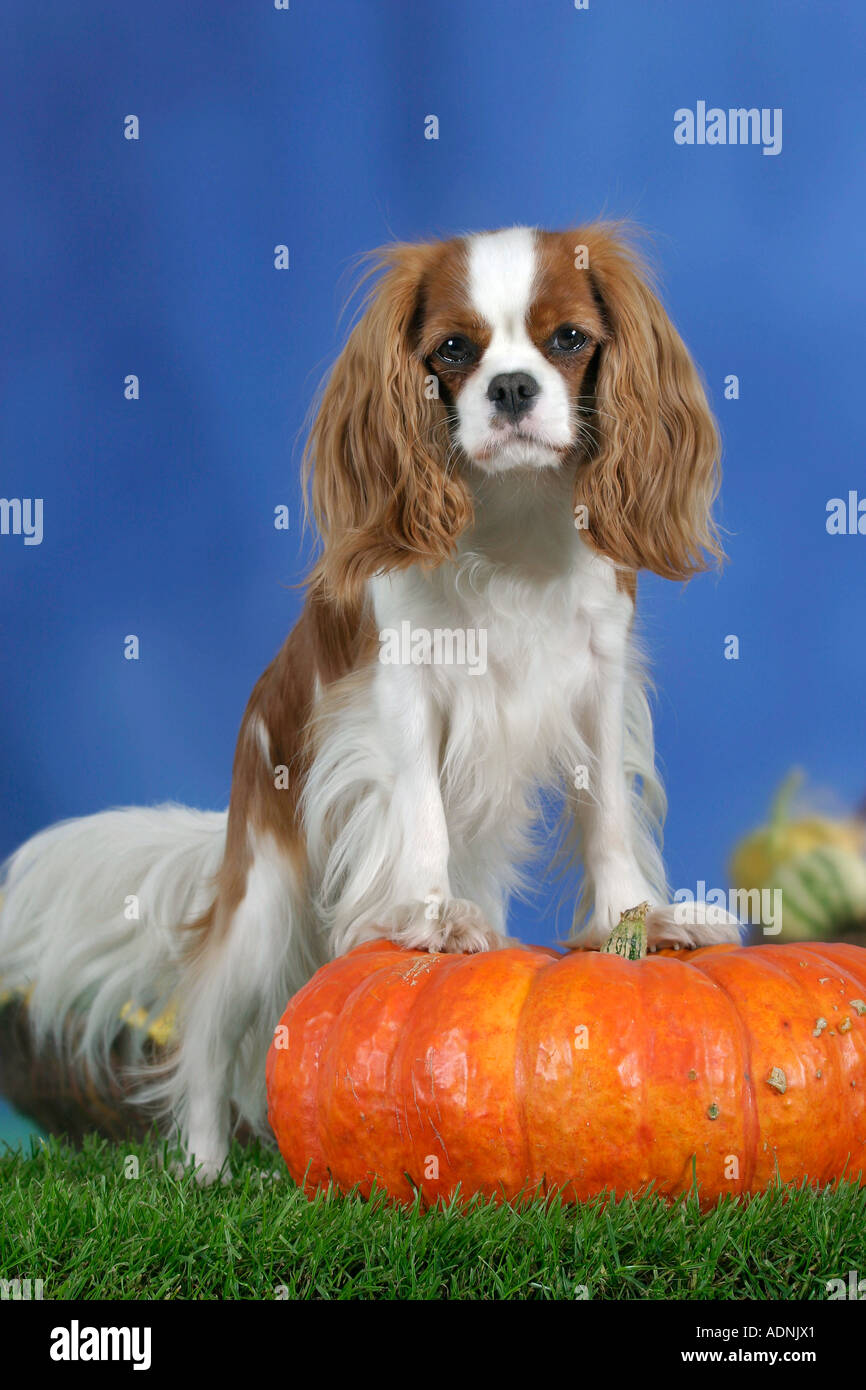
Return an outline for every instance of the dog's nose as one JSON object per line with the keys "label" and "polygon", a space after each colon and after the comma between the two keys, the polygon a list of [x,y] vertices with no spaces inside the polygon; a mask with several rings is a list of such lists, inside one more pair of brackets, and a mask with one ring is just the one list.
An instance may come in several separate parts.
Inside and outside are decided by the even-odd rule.
{"label": "dog's nose", "polygon": [[531,408],[540,390],[538,382],[529,373],[523,372],[500,373],[492,378],[487,389],[487,397],[493,404],[496,412],[510,417],[515,421]]}

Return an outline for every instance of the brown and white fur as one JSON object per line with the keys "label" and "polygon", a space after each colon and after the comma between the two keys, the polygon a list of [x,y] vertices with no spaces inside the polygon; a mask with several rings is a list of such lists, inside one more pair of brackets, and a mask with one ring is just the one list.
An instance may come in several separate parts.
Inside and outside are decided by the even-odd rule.
{"label": "brown and white fur", "polygon": [[[206,1180],[223,1172],[233,1117],[264,1127],[264,1056],[285,1001],[327,959],[383,932],[408,946],[439,951],[484,951],[505,942],[507,901],[538,835],[540,790],[563,788],[571,827],[566,843],[584,875],[574,939],[597,946],[628,907],[650,900],[649,941],[687,945],[736,938],[737,924],[671,908],[658,841],[665,801],[655,773],[651,722],[632,627],[637,570],[684,580],[721,554],[710,510],[718,485],[718,438],[697,373],[638,260],[613,227],[593,225],[561,234],[517,227],[438,243],[391,246],[380,254],[366,308],[331,373],[311,431],[307,457],[312,509],[323,542],[299,622],[252,692],[239,735],[228,816],[171,806],[113,811],[55,826],[28,841],[9,861],[0,927],[0,976],[32,987],[31,1011],[39,1037],[59,1032],[71,1010],[85,1016],[78,1052],[93,1067],[104,1058],[129,1001],[155,1015],[172,999],[178,1007],[178,1041],[171,1068],[156,1080],[186,1151]],[[487,668],[424,661],[382,662],[379,635],[409,621],[413,632],[485,632]],[[575,791],[575,770],[583,767],[589,784]]]}

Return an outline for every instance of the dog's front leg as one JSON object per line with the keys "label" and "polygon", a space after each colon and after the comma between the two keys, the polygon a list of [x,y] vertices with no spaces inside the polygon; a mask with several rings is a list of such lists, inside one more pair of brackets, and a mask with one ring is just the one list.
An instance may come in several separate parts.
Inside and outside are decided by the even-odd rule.
{"label": "dog's front leg", "polygon": [[507,942],[488,924],[480,908],[471,901],[452,896],[449,872],[450,842],[440,779],[440,756],[443,733],[443,719],[433,696],[429,667],[390,666],[379,668],[376,685],[377,710],[393,778],[393,792],[389,817],[396,830],[396,855],[388,870],[390,906],[380,924],[394,941],[409,948],[456,952],[488,950]]}
{"label": "dog's front leg", "polygon": [[[587,892],[594,906],[588,925],[575,936],[579,944],[594,947],[602,945],[624,911],[645,901],[651,903],[646,923],[649,947],[692,947],[740,940],[740,924],[729,914],[701,905],[670,904],[662,859],[647,817],[642,816],[626,770],[625,742],[629,625],[609,618],[594,635],[595,672],[584,713],[582,731],[591,751],[590,784],[577,801],[576,814],[582,831]],[[642,692],[639,697],[642,708],[639,728],[632,733],[632,760],[644,781],[655,777],[652,726]]]}
{"label": "dog's front leg", "polygon": [[[625,689],[628,634],[627,622],[611,614],[593,635],[594,668],[581,716],[581,732],[591,754],[587,787],[578,794],[575,812],[582,833],[585,891],[593,906],[591,918],[577,939],[583,945],[600,947],[618,922],[623,911],[643,901],[658,902],[660,887],[651,885],[639,859],[656,864],[656,878],[663,880],[663,866],[654,843],[645,843],[643,856],[638,855],[638,836],[648,834],[637,819],[625,766]],[[649,769],[652,765],[652,742],[643,752]]]}

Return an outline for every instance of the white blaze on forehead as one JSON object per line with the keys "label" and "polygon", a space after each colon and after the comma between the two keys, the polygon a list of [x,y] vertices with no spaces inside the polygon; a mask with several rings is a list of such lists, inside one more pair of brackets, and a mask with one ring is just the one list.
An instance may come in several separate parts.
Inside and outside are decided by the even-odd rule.
{"label": "white blaze on forehead", "polygon": [[511,336],[521,334],[532,301],[537,262],[535,229],[526,227],[514,227],[491,233],[476,235],[469,238],[469,295],[472,306],[487,322],[494,333],[503,331]]}
{"label": "white blaze on forehead", "polygon": [[[483,319],[491,333],[489,343],[457,395],[457,439],[468,456],[486,470],[499,472],[516,466],[555,467],[561,459],[558,451],[567,448],[573,441],[570,399],[564,378],[533,342],[526,324],[536,291],[538,264],[538,240],[535,228],[515,227],[468,237],[468,294],[472,309]],[[537,388],[532,406],[515,422],[504,426],[488,393],[490,383],[499,375],[518,372],[530,374]]]}

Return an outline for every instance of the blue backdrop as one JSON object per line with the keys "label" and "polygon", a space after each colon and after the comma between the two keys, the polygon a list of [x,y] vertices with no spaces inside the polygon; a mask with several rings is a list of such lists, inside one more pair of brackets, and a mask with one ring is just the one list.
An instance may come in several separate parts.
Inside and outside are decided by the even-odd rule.
{"label": "blue backdrop", "polygon": [[[827,499],[866,489],[862,443],[863,298],[862,7],[762,0],[593,0],[581,11],[569,0],[438,0],[434,6],[382,0],[296,0],[283,12],[272,1],[70,5],[6,0],[2,57],[4,338],[0,427],[0,496],[44,499],[43,543],[0,534],[2,648],[0,854],[55,818],[170,797],[204,807],[227,803],[234,739],[248,691],[292,624],[309,547],[300,532],[298,444],[311,393],[341,342],[338,321],[354,256],[380,242],[526,222],[556,227],[601,214],[630,216],[654,231],[667,304],[706,375],[725,441],[722,517],[731,562],[720,580],[704,576],[685,588],[644,576],[639,601],[657,682],[656,733],[670,798],[666,853],[674,885],[725,884],[725,861],[734,838],[761,817],[772,789],[793,761],[851,802],[864,791],[865,536],[827,534]],[[782,150],[675,143],[675,110],[707,106],[782,109]],[[552,896],[515,912],[515,930],[540,941],[554,936]],[[140,661],[124,660],[124,636],[139,635]],[[140,377],[141,400],[124,400],[124,377]],[[273,268],[277,243],[290,247],[290,270]],[[139,116],[140,139],[124,139],[124,117]],[[285,503],[292,526],[276,531],[273,508]],[[425,140],[425,116],[440,119],[439,140]],[[739,636],[739,660],[724,657],[727,635]],[[739,377],[739,400],[723,396],[728,375]]]}

